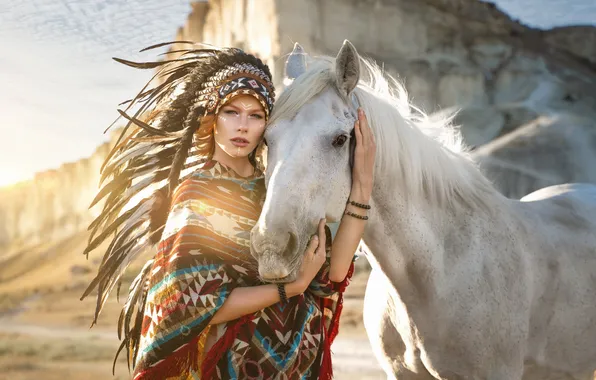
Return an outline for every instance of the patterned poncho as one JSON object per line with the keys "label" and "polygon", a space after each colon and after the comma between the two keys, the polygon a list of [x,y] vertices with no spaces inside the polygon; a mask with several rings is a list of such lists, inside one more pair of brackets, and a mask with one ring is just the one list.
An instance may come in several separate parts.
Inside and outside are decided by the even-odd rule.
{"label": "patterned poncho", "polygon": [[[250,253],[249,242],[250,230],[255,224],[261,211],[265,193],[262,172],[248,178],[239,177],[234,171],[215,161],[210,161],[180,184],[174,194],[169,215],[153,266],[145,308],[139,348],[133,379],[331,379],[330,346],[336,334],[341,310],[341,295],[354,268],[342,284],[328,281],[328,261],[303,295],[292,297],[287,304],[278,303],[260,311],[220,325],[210,325],[210,321],[234,288],[261,285],[258,278],[257,263]],[[216,329],[217,341],[208,352],[204,352],[205,339],[210,329]]]}

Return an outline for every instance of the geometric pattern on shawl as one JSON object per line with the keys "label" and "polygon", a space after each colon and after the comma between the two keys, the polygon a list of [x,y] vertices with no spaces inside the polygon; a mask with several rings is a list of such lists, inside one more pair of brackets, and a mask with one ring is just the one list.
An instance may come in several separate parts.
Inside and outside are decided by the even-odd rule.
{"label": "geometric pattern on shawl", "polygon": [[209,328],[209,322],[234,288],[261,285],[256,261],[250,254],[249,235],[261,212],[265,194],[263,173],[256,173],[253,177],[243,178],[222,164],[212,160],[179,184],[174,194],[172,205],[152,269],[144,312],[139,349],[133,375],[134,379],[205,378],[203,374],[208,372],[213,379],[275,378],[308,379],[320,378],[322,372],[330,374],[329,345],[336,334],[341,302],[341,295],[347,283],[335,284],[328,280],[328,261],[303,295],[291,298],[287,304],[278,303],[239,320],[227,322],[221,328],[220,340],[228,342],[219,354],[216,364],[207,370],[203,359],[213,352],[201,352],[201,339]]}

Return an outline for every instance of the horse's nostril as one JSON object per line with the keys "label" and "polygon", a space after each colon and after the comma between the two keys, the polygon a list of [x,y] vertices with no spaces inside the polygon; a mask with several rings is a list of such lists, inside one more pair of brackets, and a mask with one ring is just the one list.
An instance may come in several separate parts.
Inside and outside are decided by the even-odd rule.
{"label": "horse's nostril", "polygon": [[295,234],[291,232],[288,234],[290,235],[286,248],[285,252],[286,257],[292,257],[297,247],[297,239],[296,234]]}

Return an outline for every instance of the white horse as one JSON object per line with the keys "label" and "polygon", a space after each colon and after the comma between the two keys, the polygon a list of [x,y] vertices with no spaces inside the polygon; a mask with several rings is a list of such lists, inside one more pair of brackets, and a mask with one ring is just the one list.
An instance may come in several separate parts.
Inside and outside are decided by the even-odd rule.
{"label": "white horse", "polygon": [[585,183],[544,188],[516,202],[499,194],[468,157],[448,120],[431,120],[409,104],[403,87],[387,81],[375,65],[359,57],[354,47],[346,41],[335,59],[327,58],[309,61],[298,44],[288,60],[289,72],[296,79],[280,96],[265,136],[268,144],[267,197],[261,217],[252,232],[253,255],[259,260],[259,270],[264,279],[284,277],[285,282],[295,278],[307,240],[323,215],[333,222],[341,219],[350,190],[350,133],[354,125],[356,104],[364,108],[377,143],[374,190],[372,195],[370,216],[363,240],[373,253],[369,259],[373,267],[365,297],[364,316],[366,330],[378,360],[390,378],[409,379],[591,379],[596,366],[596,187]]}

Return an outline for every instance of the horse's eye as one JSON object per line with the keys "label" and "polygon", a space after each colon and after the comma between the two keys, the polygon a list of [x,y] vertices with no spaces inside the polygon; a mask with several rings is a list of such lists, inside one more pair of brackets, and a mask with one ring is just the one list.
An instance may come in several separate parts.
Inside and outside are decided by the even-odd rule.
{"label": "horse's eye", "polygon": [[342,147],[346,142],[348,140],[348,136],[343,134],[336,137],[333,142],[333,146],[336,147]]}

